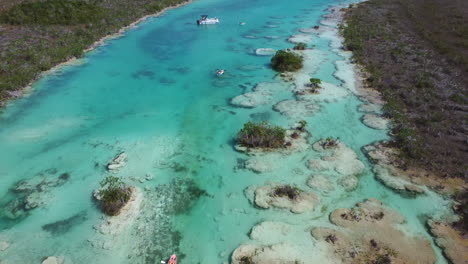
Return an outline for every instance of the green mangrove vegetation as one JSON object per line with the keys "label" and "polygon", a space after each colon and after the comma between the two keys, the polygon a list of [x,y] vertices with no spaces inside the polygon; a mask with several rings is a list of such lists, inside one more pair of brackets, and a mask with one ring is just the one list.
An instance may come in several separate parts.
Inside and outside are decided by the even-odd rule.
{"label": "green mangrove vegetation", "polygon": [[296,71],[302,68],[303,66],[303,58],[299,55],[289,50],[280,50],[276,52],[276,54],[272,57],[271,61],[271,65],[274,70],[280,72],[289,72]]}
{"label": "green mangrove vegetation", "polygon": [[[345,17],[346,25],[341,26],[345,49],[353,51],[354,60],[364,67],[366,74],[366,83],[381,92],[385,103],[383,109],[386,116],[392,118],[394,122],[392,132],[393,140],[390,144],[400,149],[402,168],[423,168],[442,178],[455,177],[468,180],[466,157],[468,146],[466,139],[466,119],[468,95],[466,88],[468,84],[468,2],[452,0],[415,0],[411,1],[387,0],[370,0],[347,10]],[[461,217],[455,226],[464,231],[468,230],[468,213],[467,206],[461,206],[456,211]],[[454,195],[454,199],[465,205],[468,200],[468,194],[466,190]],[[445,188],[439,184],[440,189]]]}
{"label": "green mangrove vegetation", "polygon": [[5,24],[18,25],[30,24],[31,25],[72,25],[90,23],[95,22],[105,17],[106,12],[103,8],[95,4],[82,1],[56,0],[47,0],[45,1],[24,1],[1,14],[0,21]]}
{"label": "green mangrove vegetation", "polygon": [[300,42],[302,43],[298,43],[292,48],[295,50],[305,50],[307,48],[307,44],[305,43]]}
{"label": "green mangrove vegetation", "polygon": [[126,26],[146,15],[154,14],[168,7],[187,2],[187,0],[143,0],[135,1],[117,0],[111,1],[51,0],[39,1],[30,0],[18,3],[14,3],[7,8],[0,9],[0,27],[4,28],[0,36],[0,104],[7,99],[17,95],[16,91],[27,85],[39,76],[41,72],[48,70],[54,66],[75,57],[81,57],[84,50],[91,46],[94,42],[108,35],[115,33],[121,28]]}
{"label": "green mangrove vegetation", "polygon": [[252,122],[247,122],[242,129],[238,132],[237,139],[238,144],[245,147],[254,148],[267,148],[271,149],[280,148],[284,147],[285,142],[286,130],[278,126],[273,126],[265,122],[256,123]]}
{"label": "green mangrove vegetation", "polygon": [[98,192],[100,200],[100,206],[102,211],[106,214],[112,216],[119,215],[120,211],[127,203],[130,199],[132,192],[132,188],[126,185],[120,178],[110,175],[100,182],[101,189]]}

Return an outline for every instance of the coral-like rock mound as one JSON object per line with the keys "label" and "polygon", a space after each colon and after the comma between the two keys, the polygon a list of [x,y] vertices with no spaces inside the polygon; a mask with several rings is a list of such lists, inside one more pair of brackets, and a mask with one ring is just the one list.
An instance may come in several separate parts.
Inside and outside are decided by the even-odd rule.
{"label": "coral-like rock mound", "polygon": [[328,244],[332,249],[333,255],[341,258],[344,263],[409,263],[432,264],[436,262],[436,256],[429,241],[425,238],[417,236],[410,236],[401,231],[397,226],[406,220],[397,212],[385,206],[379,201],[375,199],[369,199],[358,204],[353,209],[338,209],[331,213],[330,217],[330,221],[336,225],[345,229],[338,230],[327,228],[314,228],[311,232],[312,236],[318,240]]}
{"label": "coral-like rock mound", "polygon": [[278,183],[270,183],[264,186],[256,188],[254,201],[257,206],[267,209],[273,207],[285,209],[289,209],[292,213],[302,213],[313,210],[320,200],[318,196],[313,193],[304,191],[297,188],[293,186],[286,185]]}

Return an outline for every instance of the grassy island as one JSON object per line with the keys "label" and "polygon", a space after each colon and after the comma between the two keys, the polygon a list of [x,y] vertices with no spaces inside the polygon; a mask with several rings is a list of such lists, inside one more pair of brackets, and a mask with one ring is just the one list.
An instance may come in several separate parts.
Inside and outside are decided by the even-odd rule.
{"label": "grassy island", "polygon": [[280,72],[289,72],[296,71],[302,68],[303,66],[303,58],[299,55],[291,51],[287,50],[281,50],[276,52],[276,54],[272,57],[271,61],[271,65],[274,70]]}
{"label": "grassy island", "polygon": [[285,141],[286,132],[283,128],[276,126],[272,126],[266,122],[256,123],[251,122],[247,122],[244,126],[239,132],[237,136],[237,142],[242,146],[252,148],[267,148],[271,149],[280,148],[284,147]]}
{"label": "grassy island", "polygon": [[22,2],[18,1],[0,0],[0,26],[2,30],[0,40],[0,104],[7,99],[15,96],[16,92],[38,77],[40,73],[50,69],[54,66],[75,57],[83,56],[83,51],[89,47],[95,42],[108,35],[116,33],[120,29],[147,15],[154,14],[166,8],[187,2],[187,0],[147,0],[131,1],[123,0],[101,1],[61,0],[47,0],[43,1],[31,0]]}
{"label": "grassy island", "polygon": [[125,206],[130,199],[132,192],[132,188],[126,185],[120,178],[113,176],[107,176],[100,184],[101,188],[98,192],[100,203],[101,210],[106,214],[111,216],[115,216],[119,214],[121,209]]}

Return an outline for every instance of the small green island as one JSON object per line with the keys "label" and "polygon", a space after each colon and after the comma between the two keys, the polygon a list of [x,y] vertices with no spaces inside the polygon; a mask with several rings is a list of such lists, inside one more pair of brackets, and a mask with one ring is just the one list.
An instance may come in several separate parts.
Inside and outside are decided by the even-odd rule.
{"label": "small green island", "polygon": [[113,216],[119,215],[122,208],[129,202],[133,191],[135,189],[127,185],[123,182],[121,178],[114,176],[110,175],[100,182],[101,188],[97,192],[95,196],[99,202],[100,208],[106,215]]}
{"label": "small green island", "polygon": [[300,55],[293,52],[294,51],[286,50],[280,50],[276,52],[276,54],[272,57],[271,61],[271,65],[274,70],[280,72],[293,72],[298,70],[302,68],[303,66],[303,59]]}
{"label": "small green island", "polygon": [[238,144],[244,147],[253,148],[276,149],[284,147],[285,143],[286,130],[278,126],[274,126],[269,124],[265,122],[254,123],[249,121],[244,126],[237,135],[237,140]]}

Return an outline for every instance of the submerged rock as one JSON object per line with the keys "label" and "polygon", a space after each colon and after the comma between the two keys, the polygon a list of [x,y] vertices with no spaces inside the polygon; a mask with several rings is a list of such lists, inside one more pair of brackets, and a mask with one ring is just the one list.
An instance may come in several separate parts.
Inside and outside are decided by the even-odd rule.
{"label": "submerged rock", "polygon": [[331,252],[335,256],[340,258],[345,263],[382,263],[380,261],[387,261],[383,263],[411,263],[432,264],[436,262],[436,255],[432,248],[430,241],[423,237],[406,235],[397,225],[404,223],[405,219],[397,212],[385,206],[379,201],[375,199],[369,199],[358,204],[353,209],[338,209],[331,213],[330,220],[333,224],[345,229],[317,228],[312,229],[311,233],[313,237],[332,248]]}
{"label": "submerged rock", "polygon": [[353,175],[348,175],[338,180],[338,183],[347,191],[351,191],[357,188],[358,184],[359,181],[357,177]]}
{"label": "submerged rock", "polygon": [[255,54],[258,56],[271,56],[275,54],[276,52],[276,50],[271,48],[259,48],[255,50]]}
{"label": "submerged rock", "polygon": [[253,227],[250,233],[250,238],[252,239],[266,244],[279,243],[292,231],[292,226],[288,224],[281,222],[265,221]]}
{"label": "submerged rock", "polygon": [[115,158],[114,156],[113,160],[108,163],[106,167],[107,167],[108,170],[116,170],[126,165],[127,155],[126,153],[122,152],[123,153],[119,153]]}
{"label": "submerged rock", "polygon": [[71,230],[75,226],[80,224],[87,220],[86,213],[86,211],[82,211],[66,219],[58,221],[48,224],[42,226],[42,229],[55,235],[58,235],[66,233]]}
{"label": "submerged rock", "polygon": [[10,244],[6,241],[0,241],[0,252],[3,251],[4,251],[10,247]]}
{"label": "submerged rock", "polygon": [[[320,200],[318,196],[310,192],[306,192],[295,187],[282,184],[278,183],[270,183],[266,185],[255,189],[255,204],[260,207],[266,209],[273,207],[284,209],[288,209],[294,213],[301,213],[313,210]],[[278,194],[278,188],[283,188],[288,187],[295,190],[294,195]]]}
{"label": "submerged rock", "polygon": [[252,172],[261,173],[270,172],[274,170],[275,166],[275,162],[270,159],[259,157],[249,158],[245,163],[245,168],[254,171]]}
{"label": "submerged rock", "polygon": [[330,176],[327,176],[319,174],[318,175],[314,175],[310,176],[307,182],[307,185],[315,190],[320,191],[324,193],[328,193],[336,189],[335,188],[335,187],[330,179]]}
{"label": "submerged rock", "polygon": [[390,120],[377,115],[372,113],[368,113],[370,114],[365,114],[362,119],[362,122],[367,126],[374,129],[381,130],[387,130],[390,122]]}
{"label": "submerged rock", "polygon": [[271,99],[271,94],[266,92],[249,92],[251,93],[246,93],[235,97],[231,99],[231,105],[247,108],[253,108],[260,105],[267,104]]}
{"label": "submerged rock", "polygon": [[63,264],[65,260],[64,257],[60,256],[56,257],[57,256],[49,256],[51,257],[47,257],[43,262],[42,260],[42,264]]}
{"label": "submerged rock", "polygon": [[319,105],[313,102],[302,100],[283,100],[274,105],[273,109],[288,117],[292,119],[304,119],[312,115],[319,110]]}
{"label": "submerged rock", "polygon": [[270,103],[273,94],[290,88],[281,83],[269,82],[261,82],[256,85],[251,92],[245,93],[241,95],[235,97],[231,99],[231,105],[238,106],[248,108],[253,108],[265,104]]}

